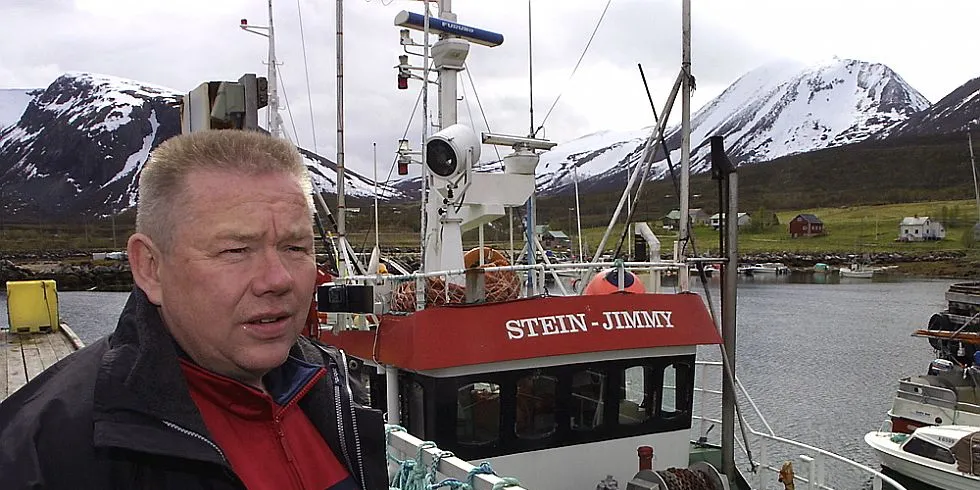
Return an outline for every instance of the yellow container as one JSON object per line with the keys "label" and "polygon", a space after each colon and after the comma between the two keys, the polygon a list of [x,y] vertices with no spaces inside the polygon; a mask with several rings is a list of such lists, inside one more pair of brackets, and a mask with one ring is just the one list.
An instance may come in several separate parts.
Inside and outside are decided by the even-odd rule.
{"label": "yellow container", "polygon": [[56,282],[52,280],[35,280],[33,281],[6,281],[8,321],[11,333],[37,333],[58,331],[60,322]]}

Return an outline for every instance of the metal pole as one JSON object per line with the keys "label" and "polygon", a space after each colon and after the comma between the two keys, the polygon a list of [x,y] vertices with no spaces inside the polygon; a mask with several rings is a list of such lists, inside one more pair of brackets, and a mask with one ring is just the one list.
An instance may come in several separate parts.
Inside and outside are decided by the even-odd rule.
{"label": "metal pole", "polygon": [[373,160],[374,182],[374,203],[375,237],[375,245],[380,251],[379,226],[379,205],[378,186],[377,163],[377,147],[376,143],[372,143],[373,147]]}
{"label": "metal pole", "polygon": [[[684,0],[682,6],[682,64],[681,133],[682,137],[681,148],[680,215],[679,238],[680,245],[678,261],[683,262],[686,255],[686,250],[690,237],[689,220],[690,138],[691,123],[690,118],[691,76],[691,0]],[[681,291],[689,291],[689,274],[680,274],[678,281]]]}
{"label": "metal pole", "polygon": [[971,161],[971,168],[974,180],[975,190],[975,194],[977,202],[978,212],[978,222],[980,222],[980,187],[978,187],[978,180],[976,168],[975,164],[974,153],[972,142],[972,134],[970,128],[968,128],[968,137]]}
{"label": "metal pole", "polygon": [[337,222],[338,241],[342,252],[338,258],[342,260],[344,267],[339,273],[343,274],[349,263],[347,256],[345,216],[346,214],[345,193],[344,135],[344,103],[343,80],[343,0],[337,0],[336,7],[336,22],[337,26],[336,37],[337,79],[337,192],[338,199]]}
{"label": "metal pole", "polygon": [[397,367],[391,366],[385,366],[386,384],[387,423],[397,425],[401,424],[399,405],[399,398],[398,371]]}
{"label": "metal pole", "polygon": [[[430,51],[429,38],[430,31],[429,26],[430,17],[429,0],[424,0],[423,50],[423,81],[422,104],[423,108],[421,137],[422,141],[421,161],[422,171],[421,177],[422,183],[420,212],[421,210],[420,243],[420,271],[425,271],[427,266],[426,261],[426,247],[428,239],[428,205],[430,188],[429,181],[429,174],[427,170],[427,153],[424,148],[428,134],[429,119],[428,108],[429,68]],[[425,292],[417,288],[416,295],[418,300],[424,304]]]}
{"label": "metal pole", "polygon": [[282,137],[282,133],[279,118],[279,103],[277,87],[277,62],[275,50],[275,44],[273,20],[273,12],[272,1],[269,0],[268,5],[269,16],[268,35],[269,40],[268,69],[267,79],[268,83],[268,123],[270,134],[277,138]]}
{"label": "metal pole", "polygon": [[[722,335],[727,361],[723,365],[724,375],[727,380],[734,380],[736,356],[736,317],[738,242],[738,175],[734,171],[728,175],[728,205],[725,222],[727,229],[727,260],[724,271],[724,291],[722,295]],[[734,457],[735,412],[736,396],[734,382],[724,382],[723,386],[722,403],[722,470],[732,482],[736,473]]]}

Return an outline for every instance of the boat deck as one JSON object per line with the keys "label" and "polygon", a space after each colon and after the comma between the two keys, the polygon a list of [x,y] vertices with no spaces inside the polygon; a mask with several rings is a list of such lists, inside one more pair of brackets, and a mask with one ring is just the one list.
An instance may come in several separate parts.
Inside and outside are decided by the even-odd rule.
{"label": "boat deck", "polygon": [[5,329],[0,329],[0,402],[44,370],[67,356],[81,347],[81,343],[72,331],[63,325],[59,332],[34,334],[14,334]]}

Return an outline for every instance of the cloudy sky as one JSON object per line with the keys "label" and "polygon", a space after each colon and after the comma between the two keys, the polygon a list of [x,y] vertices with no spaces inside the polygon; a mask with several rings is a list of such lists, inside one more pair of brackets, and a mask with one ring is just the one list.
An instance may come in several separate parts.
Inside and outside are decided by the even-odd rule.
{"label": "cloudy sky", "polygon": [[[693,68],[698,83],[692,106],[699,108],[749,69],[781,59],[817,62],[837,57],[885,63],[933,102],[980,73],[980,59],[975,54],[975,19],[980,18],[980,0],[821,0],[693,0]],[[43,88],[65,71],[87,71],[134,79],[186,91],[207,80],[234,80],[247,71],[263,74],[267,47],[265,39],[238,29],[240,17],[260,26],[268,21],[266,0],[1,0],[0,5],[0,88]],[[602,129],[637,129],[653,122],[636,66],[642,63],[659,111],[680,66],[680,0],[612,0],[604,20],[574,79],[569,77],[606,4],[606,0],[531,0],[535,125],[539,125],[560,93],[561,98],[545,123],[544,136],[560,143]],[[421,84],[415,80],[409,90],[397,91],[395,64],[402,51],[392,19],[400,10],[422,11],[422,2],[405,0],[345,0],[345,97],[347,162],[370,177],[375,142],[382,180],[390,167],[397,140],[407,130],[415,148],[421,135],[420,115],[409,121]],[[289,110],[282,113],[289,131],[306,148],[316,147],[320,153],[333,158],[336,151],[336,3],[325,0],[276,0],[275,11],[278,51]],[[452,5],[462,23],[502,33],[506,41],[499,47],[472,46],[468,62],[476,94],[464,74],[460,122],[474,121],[479,130],[486,129],[475,101],[478,95],[491,129],[497,133],[526,134],[529,128],[528,51],[528,0],[455,0]],[[308,97],[299,12],[305,36],[310,86]]]}

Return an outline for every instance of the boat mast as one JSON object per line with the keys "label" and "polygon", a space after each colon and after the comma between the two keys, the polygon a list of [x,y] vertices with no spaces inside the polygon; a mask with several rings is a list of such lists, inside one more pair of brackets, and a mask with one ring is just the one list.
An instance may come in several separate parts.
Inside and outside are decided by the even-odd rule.
{"label": "boat mast", "polygon": [[[689,216],[690,150],[690,132],[691,128],[690,113],[690,103],[692,85],[691,60],[691,0],[684,0],[682,4],[682,53],[681,132],[682,138],[681,149],[680,214],[678,239],[679,243],[677,260],[682,263],[685,259],[686,249],[690,239]],[[689,274],[679,274],[678,282],[681,291],[689,291]]]}
{"label": "boat mast", "polygon": [[275,50],[275,44],[272,0],[268,0],[268,7],[269,20],[268,29],[269,46],[268,61],[268,71],[267,75],[268,87],[268,98],[267,115],[270,134],[277,138],[282,137],[281,125],[279,115],[279,102],[277,90],[277,62]]}
{"label": "boat mast", "polygon": [[336,84],[337,96],[337,155],[336,159],[337,171],[337,196],[338,200],[337,221],[338,244],[341,251],[338,258],[342,263],[338,265],[342,274],[349,268],[350,264],[347,256],[348,250],[345,219],[346,214],[345,191],[344,135],[344,105],[343,72],[343,0],[336,0],[336,52],[337,66],[336,70],[337,80]]}
{"label": "boat mast", "polygon": [[268,60],[267,64],[268,102],[267,108],[268,128],[270,134],[278,138],[282,137],[282,123],[279,113],[278,85],[277,70],[278,63],[276,58],[272,0],[268,0],[268,12],[269,22],[267,26],[259,26],[249,25],[246,19],[241,19],[240,28],[245,31],[268,38]]}

